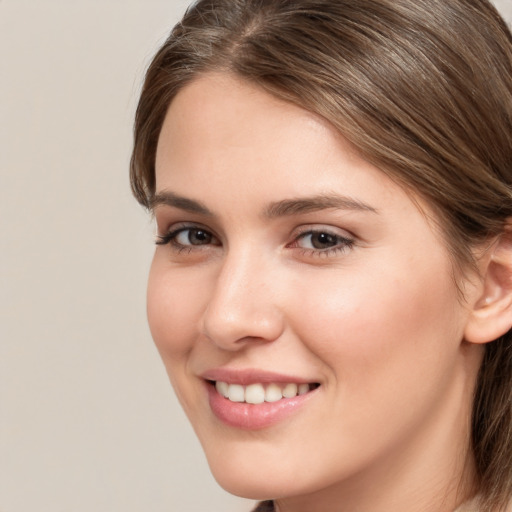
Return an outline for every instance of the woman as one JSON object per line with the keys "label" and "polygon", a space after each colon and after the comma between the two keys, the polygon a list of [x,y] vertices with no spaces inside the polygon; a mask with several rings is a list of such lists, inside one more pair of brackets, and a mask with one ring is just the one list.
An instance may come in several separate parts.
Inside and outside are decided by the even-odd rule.
{"label": "woman", "polygon": [[150,64],[137,112],[131,174],[134,195],[156,215],[158,239],[148,287],[148,315],[151,331],[177,394],[203,446],[214,477],[228,492],[263,501],[258,510],[294,511],[506,511],[512,492],[511,464],[512,190],[512,36],[494,8],[485,0],[200,0],[189,10]]}

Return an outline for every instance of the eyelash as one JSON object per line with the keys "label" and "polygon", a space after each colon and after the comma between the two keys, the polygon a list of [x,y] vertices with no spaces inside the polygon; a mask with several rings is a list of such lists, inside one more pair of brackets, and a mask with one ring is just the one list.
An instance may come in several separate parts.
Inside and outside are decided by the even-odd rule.
{"label": "eyelash", "polygon": [[[201,250],[202,245],[211,245],[209,244],[201,244],[193,245],[195,244],[185,245],[177,242],[177,238],[179,235],[188,231],[193,232],[203,232],[215,239],[217,238],[208,230],[198,225],[180,225],[180,226],[162,235],[157,235],[156,245],[169,245],[171,248],[179,253],[186,251],[191,252],[195,250]],[[217,246],[221,244],[213,244]]]}
{"label": "eyelash", "polygon": [[353,238],[349,238],[333,232],[328,229],[313,229],[309,228],[297,234],[293,242],[292,242],[286,246],[290,248],[299,248],[298,243],[302,240],[309,236],[312,237],[315,235],[326,235],[336,240],[336,245],[322,249],[318,248],[301,248],[301,254],[310,257],[328,257],[343,253],[353,248],[355,241]]}
{"label": "eyelash", "polygon": [[[327,229],[313,229],[309,228],[297,234],[292,242],[286,245],[287,248],[300,248],[298,244],[299,242],[309,236],[320,235],[326,235],[336,240],[336,245],[324,249],[316,248],[301,248],[301,254],[310,257],[327,257],[342,253],[353,248],[355,241],[354,239],[342,236]],[[214,240],[218,240],[209,230],[197,225],[182,225],[162,235],[157,235],[156,245],[169,245],[171,249],[179,254],[185,251],[189,253],[200,250],[205,246],[215,245],[214,246],[220,245],[220,243],[215,243],[195,244],[185,245],[177,242],[177,237],[181,234],[187,232],[203,232],[209,236]]]}

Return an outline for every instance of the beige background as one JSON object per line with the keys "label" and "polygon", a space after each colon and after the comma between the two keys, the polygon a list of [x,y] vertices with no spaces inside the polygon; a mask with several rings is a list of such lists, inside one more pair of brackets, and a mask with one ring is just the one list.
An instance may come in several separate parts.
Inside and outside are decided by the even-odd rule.
{"label": "beige background", "polygon": [[[144,300],[146,275],[152,250],[152,228],[148,218],[130,196],[127,175],[133,113],[142,76],[148,60],[185,8],[186,0],[0,0],[0,260],[0,489],[0,512],[221,512],[249,511],[252,504],[221,491],[210,476],[203,455],[174,397],[146,327]],[[511,0],[496,1],[508,19],[512,19]]]}

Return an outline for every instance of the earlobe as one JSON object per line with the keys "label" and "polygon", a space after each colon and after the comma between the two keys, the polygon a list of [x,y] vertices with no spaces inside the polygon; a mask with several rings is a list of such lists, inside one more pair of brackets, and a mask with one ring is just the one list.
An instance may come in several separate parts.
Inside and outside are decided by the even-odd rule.
{"label": "earlobe", "polygon": [[493,341],[512,329],[512,231],[508,228],[512,227],[509,222],[505,231],[491,246],[480,259],[481,284],[477,299],[472,307],[465,331],[465,341],[481,344]]}

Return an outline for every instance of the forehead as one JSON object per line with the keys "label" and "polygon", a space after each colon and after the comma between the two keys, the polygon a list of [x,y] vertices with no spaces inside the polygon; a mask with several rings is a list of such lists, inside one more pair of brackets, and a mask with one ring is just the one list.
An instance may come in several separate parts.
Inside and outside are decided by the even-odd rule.
{"label": "forehead", "polygon": [[398,206],[416,207],[421,204],[423,210],[428,211],[426,205],[399,186],[380,170],[362,158],[354,147],[325,119],[294,104],[280,100],[255,85],[228,74],[215,73],[201,76],[181,90],[170,105],[159,138],[156,162],[156,193],[169,190],[178,195],[212,202],[218,195],[220,203],[233,203],[237,201],[246,207],[259,201],[274,202],[301,196],[343,194],[370,205],[377,210],[386,204]]}
{"label": "forehead", "polygon": [[[254,84],[227,73],[211,73],[200,76],[181,90],[173,100],[169,108],[160,134],[157,152],[157,163],[163,156],[162,146],[169,144],[184,145],[195,153],[204,155],[213,150],[218,153],[230,151],[234,154],[238,147],[248,151],[252,148],[266,147],[266,154],[275,153],[287,141],[295,140],[296,146],[305,143],[309,145],[313,144],[312,133],[316,132],[330,139],[336,138],[341,145],[342,140],[330,124],[320,116],[289,102],[282,101]],[[345,152],[357,153],[345,140]],[[281,134],[276,138],[275,133]]]}
{"label": "forehead", "polygon": [[[181,90],[170,105],[159,138],[156,157],[157,191],[164,175],[171,173],[174,179],[184,163],[190,172],[198,168],[203,177],[220,177],[239,163],[250,161],[254,179],[258,180],[267,174],[273,175],[278,171],[292,182],[298,177],[299,167],[307,167],[312,178],[320,173],[323,167],[339,153],[343,152],[345,161],[363,162],[353,147],[325,120],[319,116],[295,105],[278,99],[252,84],[227,74],[205,74]],[[299,153],[304,160],[301,166],[296,157]]]}

